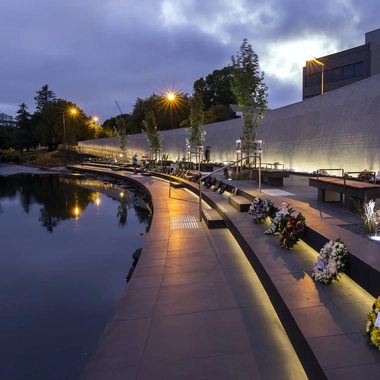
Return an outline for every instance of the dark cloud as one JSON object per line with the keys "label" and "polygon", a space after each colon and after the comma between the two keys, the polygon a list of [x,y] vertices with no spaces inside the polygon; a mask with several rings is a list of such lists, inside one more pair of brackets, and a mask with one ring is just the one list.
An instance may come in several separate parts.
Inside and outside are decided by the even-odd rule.
{"label": "dark cloud", "polygon": [[[191,93],[194,81],[230,64],[231,58],[238,50],[243,38],[247,38],[258,55],[269,89],[269,107],[274,108],[302,100],[300,82],[304,62],[292,61],[294,53],[278,57],[277,51],[287,44],[297,43],[301,40],[321,40],[322,51],[314,55],[329,54],[334,49],[343,49],[364,44],[364,33],[377,28],[376,1],[355,2],[346,0],[317,3],[301,0],[268,0],[259,4],[248,0],[188,1],[163,0],[151,1],[92,0],[55,2],[48,0],[6,0],[1,4],[3,17],[0,26],[2,56],[0,63],[1,82],[0,101],[0,110],[14,116],[19,104],[25,102],[32,113],[35,106],[33,96],[45,83],[60,97],[77,103],[89,115],[99,115],[103,120],[118,113],[114,100],[119,103],[124,112],[130,112],[136,99],[159,93],[170,87],[182,92]],[[288,73],[280,71],[279,65],[287,60]]]}

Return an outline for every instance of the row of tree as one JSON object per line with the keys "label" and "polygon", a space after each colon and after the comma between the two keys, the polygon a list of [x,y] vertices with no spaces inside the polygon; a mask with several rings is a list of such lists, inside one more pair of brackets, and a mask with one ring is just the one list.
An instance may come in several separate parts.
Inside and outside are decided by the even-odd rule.
{"label": "row of tree", "polygon": [[32,114],[28,112],[28,108],[25,103],[21,104],[16,117],[17,127],[7,126],[0,127],[0,149],[6,149],[13,148],[21,152],[35,148],[40,145],[47,146],[49,150],[52,150],[60,144],[75,145],[79,140],[83,140],[114,136],[116,131],[113,128],[109,129],[96,124],[94,120],[85,114],[75,103],[62,99],[57,98],[54,92],[50,90],[47,84],[35,93],[37,94],[34,98],[36,106],[36,111]]}
{"label": "row of tree", "polygon": [[11,147],[20,150],[33,148],[39,144],[48,146],[50,150],[60,144],[74,145],[80,140],[93,139],[118,135],[120,142],[120,148],[125,149],[128,142],[128,135],[144,132],[152,148],[160,148],[162,139],[158,131],[186,127],[189,134],[188,145],[202,145],[205,133],[202,126],[206,124],[224,121],[234,117],[229,104],[237,104],[242,108],[245,121],[242,140],[255,140],[255,128],[263,117],[267,108],[267,88],[264,82],[264,73],[260,71],[258,57],[245,38],[238,53],[231,57],[232,63],[221,70],[215,70],[205,78],[200,78],[194,82],[194,93],[190,95],[181,93],[170,99],[166,96],[153,94],[145,99],[138,98],[130,114],[124,113],[106,120],[100,127],[74,103],[58,98],[45,84],[35,97],[36,109],[35,113],[30,115],[24,102],[17,112],[17,128],[9,127],[0,128],[0,149]]}

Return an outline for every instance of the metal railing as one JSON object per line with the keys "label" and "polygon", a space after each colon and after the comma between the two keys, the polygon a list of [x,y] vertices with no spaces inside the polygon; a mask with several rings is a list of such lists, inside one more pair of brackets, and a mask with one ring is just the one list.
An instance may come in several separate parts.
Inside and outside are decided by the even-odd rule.
{"label": "metal railing", "polygon": [[253,154],[255,155],[249,155],[241,158],[231,163],[203,176],[199,179],[199,217],[201,222],[202,220],[202,180],[213,175],[214,174],[231,166],[241,161],[251,158],[258,158],[259,160],[259,166],[258,170],[259,176],[258,175],[259,190],[260,194],[261,192],[261,159],[259,155]]}
{"label": "metal railing", "polygon": [[317,169],[317,180],[319,180],[319,176],[325,174],[322,174],[321,175],[322,171],[328,172],[326,171],[341,171],[341,177],[344,178],[344,169],[338,168],[340,169],[333,169],[330,168],[326,169]]}
{"label": "metal railing", "polygon": [[[363,182],[371,182],[371,179],[375,184],[376,182],[376,172],[364,171],[358,171],[354,172],[345,172],[344,177],[344,186],[346,186],[346,181],[348,178],[349,180],[348,175],[353,174],[363,175]],[[359,179],[359,176],[358,177]]]}

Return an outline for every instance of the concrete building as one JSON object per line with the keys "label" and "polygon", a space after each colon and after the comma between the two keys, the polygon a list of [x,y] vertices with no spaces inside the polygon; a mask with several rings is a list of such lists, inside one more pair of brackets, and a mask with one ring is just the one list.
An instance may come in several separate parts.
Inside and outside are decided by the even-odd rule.
{"label": "concrete building", "polygon": [[303,69],[303,92],[302,96],[303,100],[319,95],[323,92],[328,92],[370,77],[380,73],[380,29],[365,33],[365,44],[363,45],[312,60],[306,62],[306,66]]}
{"label": "concrete building", "polygon": [[[286,169],[303,172],[312,172],[318,169],[342,169],[346,171],[361,171],[365,169],[372,171],[380,171],[380,135],[379,131],[380,109],[380,75],[376,75],[317,97],[280,108],[268,111],[258,127],[257,137],[264,142],[262,161],[268,163],[280,162]],[[211,160],[215,162],[228,162],[236,159],[236,140],[242,136],[244,118],[236,119],[204,126],[206,133],[204,146],[211,145]],[[169,154],[171,160],[187,157],[186,141],[187,133],[184,128],[161,132],[163,136],[163,153]],[[117,138],[103,139],[79,142],[79,147],[84,151],[93,148],[93,154],[102,150],[110,153],[119,150],[119,142]],[[150,152],[145,134],[131,135],[129,146],[130,153],[137,152],[139,158]]]}

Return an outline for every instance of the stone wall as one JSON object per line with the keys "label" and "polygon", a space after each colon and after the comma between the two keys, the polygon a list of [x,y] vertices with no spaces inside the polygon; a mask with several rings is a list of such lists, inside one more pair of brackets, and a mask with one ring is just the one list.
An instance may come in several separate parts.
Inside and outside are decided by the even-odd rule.
{"label": "stone wall", "polygon": [[[342,169],[346,171],[360,171],[366,169],[373,171],[380,171],[380,74],[314,98],[267,112],[258,129],[258,139],[264,140],[262,162],[272,163],[277,161],[284,164],[286,169],[304,172],[311,172],[317,169]],[[207,132],[203,146],[211,145],[211,160],[217,163],[236,160],[235,143],[242,133],[243,119],[237,119],[203,126]],[[171,131],[163,131],[163,153],[168,153],[171,160],[186,157],[186,139],[188,135],[184,128]],[[140,158],[142,153],[149,153],[149,147],[144,134],[130,136],[129,152],[137,152]],[[80,142],[79,145],[93,145],[111,148],[118,148],[118,138],[111,138]]]}

